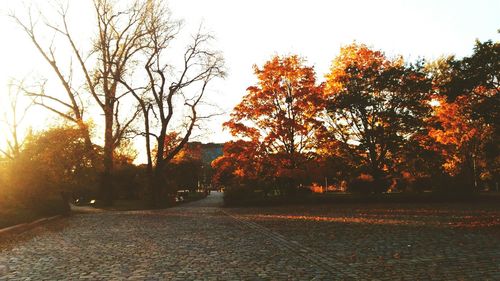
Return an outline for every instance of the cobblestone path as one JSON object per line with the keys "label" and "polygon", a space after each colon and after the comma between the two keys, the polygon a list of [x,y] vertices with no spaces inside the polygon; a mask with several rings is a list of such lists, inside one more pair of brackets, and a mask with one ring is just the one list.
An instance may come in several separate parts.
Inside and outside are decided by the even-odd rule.
{"label": "cobblestone path", "polygon": [[[221,208],[221,194],[214,193],[206,199],[174,208],[158,211],[107,212],[76,215],[51,222],[14,237],[0,237],[0,280],[361,280],[500,280],[500,231],[496,222],[500,221],[500,213],[495,209],[477,215],[478,220],[486,214],[489,223],[472,228],[451,225],[445,220],[447,213],[439,215],[438,224],[433,224],[434,220],[423,219],[411,212],[391,217],[361,215],[354,209],[335,211],[313,207],[293,208],[289,207],[258,209],[233,209]],[[458,216],[457,222],[468,220]],[[359,216],[369,220],[355,220]],[[421,217],[430,217],[427,213]]]}

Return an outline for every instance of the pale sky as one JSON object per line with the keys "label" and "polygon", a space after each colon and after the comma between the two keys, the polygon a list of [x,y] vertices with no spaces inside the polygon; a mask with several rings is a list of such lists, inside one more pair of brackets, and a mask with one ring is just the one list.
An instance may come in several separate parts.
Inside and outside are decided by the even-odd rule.
{"label": "pale sky", "polygon": [[[217,39],[216,45],[224,54],[229,75],[225,80],[212,85],[212,101],[229,113],[245,93],[246,88],[256,82],[251,69],[253,64],[261,65],[274,55],[299,54],[307,59],[308,64],[315,66],[318,80],[322,81],[331,62],[338,53],[341,46],[356,41],[384,51],[389,55],[402,55],[408,60],[424,57],[432,60],[442,55],[454,54],[459,57],[471,54],[475,38],[483,41],[489,39],[500,40],[497,31],[500,27],[500,0],[416,0],[412,1],[380,0],[335,1],[321,0],[253,0],[249,1],[219,0],[168,0],[174,18],[184,19],[184,32],[193,33],[202,22],[205,29],[211,32]],[[34,3],[45,9],[47,1],[36,1],[0,0],[0,32],[3,38],[0,48],[0,98],[7,91],[7,81],[13,77],[19,79],[26,77],[28,81],[34,76],[45,76],[52,80],[50,70],[24,34],[4,15],[9,11],[25,13],[22,3]],[[83,42],[93,34],[93,13],[89,0],[69,0],[73,15],[71,25]],[[221,124],[229,117],[225,115],[208,124],[212,132],[201,139],[205,141],[221,142],[229,139],[229,135],[222,131]],[[54,116],[40,109],[33,109],[29,124],[40,129],[44,124],[53,122]],[[104,122],[97,117],[93,119],[97,123]],[[4,106],[2,98],[0,108]],[[0,125],[1,131],[6,129]]]}

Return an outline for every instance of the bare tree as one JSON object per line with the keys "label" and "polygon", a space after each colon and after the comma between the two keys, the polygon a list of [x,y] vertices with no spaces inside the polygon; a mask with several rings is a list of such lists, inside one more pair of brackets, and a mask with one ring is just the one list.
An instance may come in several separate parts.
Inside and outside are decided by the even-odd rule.
{"label": "bare tree", "polygon": [[[203,119],[209,118],[214,115],[202,115],[197,111],[205,96],[208,84],[215,78],[224,76],[223,59],[220,53],[210,49],[210,42],[214,39],[200,30],[192,37],[192,41],[186,48],[182,58],[181,66],[175,71],[174,66],[168,64],[167,51],[178,33],[180,24],[170,19],[168,10],[162,1],[148,1],[148,13],[146,17],[147,37],[149,43],[144,50],[147,59],[144,65],[145,72],[147,76],[147,84],[140,93],[125,81],[120,81],[134,96],[138,100],[144,116],[144,133],[146,141],[146,149],[148,161],[148,174],[150,178],[152,199],[158,199],[165,182],[165,165],[178,154],[189,140],[196,125]],[[153,133],[151,121],[153,117],[158,121],[157,131]],[[167,135],[177,129],[176,134],[178,138],[168,139]],[[180,119],[184,120],[183,129],[179,131],[177,126]],[[156,140],[156,148],[153,153],[150,137]],[[171,140],[175,143],[165,143]]]}
{"label": "bare tree", "polygon": [[0,149],[0,152],[6,157],[12,160],[16,159],[20,154],[24,141],[20,137],[20,126],[25,119],[32,104],[30,103],[22,104],[21,99],[23,97],[22,83],[14,83],[10,82],[8,89],[8,93],[6,97],[7,108],[6,106],[1,121],[7,126],[7,133],[3,133],[5,138],[6,136],[7,146],[6,150]]}
{"label": "bare tree", "polygon": [[[49,46],[44,47],[39,39],[35,28],[38,24],[39,19],[35,20],[33,16],[31,7],[28,12],[28,17],[27,21],[22,21],[17,15],[12,13],[11,16],[15,22],[19,25],[31,41],[36,49],[44,59],[50,66],[58,78],[60,84],[64,90],[65,97],[60,97],[52,93],[46,93],[45,82],[39,84],[34,90],[33,87],[27,88],[23,87],[24,92],[33,99],[33,103],[46,109],[54,113],[79,127],[84,132],[85,142],[88,148],[92,149],[92,144],[88,127],[84,119],[84,112],[85,106],[81,98],[80,92],[75,89],[72,84],[73,76],[73,68],[71,64],[66,70],[58,61],[53,40]],[[61,6],[59,12],[63,19],[66,19],[67,8]],[[46,22],[43,24],[51,29],[55,29],[53,24]]]}
{"label": "bare tree", "polygon": [[[113,152],[127,132],[132,122],[137,116],[139,111],[135,111],[128,120],[121,122],[119,118],[120,100],[130,92],[125,89],[121,89],[119,82],[135,64],[134,57],[138,52],[146,47],[145,41],[147,33],[145,29],[145,15],[147,4],[143,1],[135,0],[128,2],[125,7],[118,9],[118,2],[110,0],[94,0],[93,4],[96,15],[97,35],[94,41],[92,50],[86,56],[78,46],[69,28],[68,21],[68,8],[61,6],[58,11],[61,21],[60,25],[44,22],[47,26],[63,37],[69,45],[78,66],[84,78],[85,89],[102,111],[104,116],[104,130],[103,171],[101,179],[101,197],[106,205],[112,204],[112,190]],[[78,126],[85,127],[83,119],[83,105],[79,97],[80,93],[71,86],[71,73],[65,76],[57,63],[54,51],[54,46],[44,49],[37,39],[35,31],[35,24],[30,13],[29,22],[25,23],[13,14],[14,19],[21,26],[32,41],[37,49],[51,66],[65,89],[68,101],[62,100],[42,91],[38,93],[29,92],[38,104],[77,124]],[[67,114],[53,106],[48,105],[48,101],[55,103],[68,109],[71,114]]]}
{"label": "bare tree", "polygon": [[[104,168],[101,185],[106,204],[111,204],[112,198],[112,188],[111,175],[113,168],[113,152],[131,123],[133,118],[121,125],[118,121],[119,99],[123,96],[118,93],[119,83],[131,66],[134,56],[145,47],[146,32],[144,23],[145,19],[146,4],[141,1],[135,1],[128,7],[122,10],[114,11],[114,2],[106,0],[94,0],[94,5],[97,16],[98,28],[98,37],[94,43],[94,50],[98,58],[98,65],[91,73],[79,55],[78,58],[86,77],[90,92],[104,113],[105,122],[104,143]],[[64,33],[69,37],[69,33],[65,29]],[[72,48],[77,52],[76,46]],[[138,114],[133,114],[134,119]]]}

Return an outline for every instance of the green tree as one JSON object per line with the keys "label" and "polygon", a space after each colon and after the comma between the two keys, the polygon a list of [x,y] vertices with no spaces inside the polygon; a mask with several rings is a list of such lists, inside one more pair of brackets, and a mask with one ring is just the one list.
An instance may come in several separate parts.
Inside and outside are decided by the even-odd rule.
{"label": "green tree", "polygon": [[481,119],[486,123],[491,124],[496,126],[499,118],[500,106],[500,42],[494,42],[490,40],[484,42],[476,41],[472,55],[459,60],[453,57],[448,58],[441,68],[446,70],[434,74],[435,85],[441,94],[447,97],[448,101],[452,101],[461,96],[469,96],[469,100],[472,112],[471,117],[477,119]]}
{"label": "green tree", "polygon": [[498,175],[500,170],[500,133],[498,125],[500,106],[500,43],[489,40],[484,42],[476,41],[472,55],[461,59],[451,57],[434,62],[429,68],[429,72],[432,76],[435,89],[442,101],[435,114],[436,126],[431,131],[435,140],[444,145],[447,152],[445,165],[452,174],[462,174],[474,188],[478,188],[478,180],[490,181],[494,184],[499,181]]}
{"label": "green tree", "polygon": [[[431,85],[430,81],[422,70],[422,63],[405,64],[401,58],[389,59],[380,51],[373,50],[364,45],[354,43],[342,48],[338,57],[333,61],[330,73],[326,75],[325,97],[327,101],[326,107],[327,111],[326,117],[331,139],[343,143],[345,148],[361,169],[372,175],[375,181],[382,181],[388,172],[393,172],[394,160],[401,152],[409,138],[424,127],[423,117],[429,114],[430,108],[428,103],[430,99]],[[383,184],[380,189],[385,189]]]}

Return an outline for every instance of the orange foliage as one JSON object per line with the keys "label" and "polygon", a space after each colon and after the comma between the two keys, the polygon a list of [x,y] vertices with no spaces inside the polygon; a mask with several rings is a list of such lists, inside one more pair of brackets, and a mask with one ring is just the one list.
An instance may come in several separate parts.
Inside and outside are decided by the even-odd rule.
{"label": "orange foliage", "polygon": [[254,72],[258,79],[258,84],[248,87],[247,94],[239,104],[234,108],[229,121],[223,125],[230,130],[232,135],[241,139],[235,142],[228,143],[224,150],[224,156],[214,161],[213,166],[221,170],[215,177],[230,174],[236,178],[256,178],[256,172],[266,165],[265,174],[276,177],[287,178],[300,178],[304,176],[300,169],[310,154],[314,154],[318,136],[323,127],[318,117],[323,105],[322,96],[322,85],[316,85],[315,73],[313,68],[304,65],[304,60],[297,56],[280,57],[276,55],[261,68],[254,66]]}
{"label": "orange foliage", "polygon": [[321,109],[322,102],[321,97],[322,87],[316,85],[315,73],[312,67],[303,66],[303,60],[297,56],[281,57],[275,56],[272,60],[268,61],[262,69],[254,65],[254,72],[259,80],[258,84],[247,89],[247,94],[243,99],[241,103],[236,106],[231,115],[231,119],[224,124],[231,132],[235,136],[262,143],[268,152],[273,153],[283,152],[289,154],[312,151],[315,134],[322,126],[317,119],[318,113]]}
{"label": "orange foliage", "polygon": [[201,143],[187,143],[172,160],[172,163],[177,163],[191,161],[201,161],[202,156],[202,152]]}
{"label": "orange foliage", "polygon": [[362,173],[361,173],[358,178],[360,180],[370,182],[374,181],[374,180],[373,176],[368,174]]}
{"label": "orange foliage", "polygon": [[[325,188],[324,186],[314,182],[309,188],[313,193],[323,193],[325,192]],[[345,191],[345,188],[341,187],[343,186],[332,185],[328,185],[327,187],[327,191],[333,192],[338,191]]]}
{"label": "orange foliage", "polygon": [[164,148],[164,156],[168,155],[171,151],[173,151],[181,140],[178,132],[173,131],[171,132],[166,133],[165,137]]}
{"label": "orange foliage", "polygon": [[[340,53],[333,62],[329,73],[324,77],[326,78],[325,93],[338,93],[343,91],[345,82],[349,79],[355,78],[364,79],[364,72],[370,72],[376,69],[383,69],[388,68],[392,65],[401,65],[402,60],[397,60],[392,63],[389,61],[381,51],[372,50],[367,45],[354,43],[349,45],[348,45],[341,48]],[[355,73],[349,72],[352,66],[356,66],[358,71]]]}
{"label": "orange foliage", "polygon": [[[443,167],[445,171],[452,175],[458,174],[462,169],[464,164],[468,161],[476,161],[469,158],[474,157],[478,157],[480,153],[480,146],[492,133],[492,128],[486,124],[471,119],[467,110],[471,101],[466,97],[460,97],[454,102],[447,103],[444,99],[440,99],[440,106],[434,107],[435,112],[432,121],[436,124],[429,129],[429,136],[436,142],[441,145],[439,149],[445,160]],[[477,161],[475,165],[482,165],[481,161]]]}
{"label": "orange foliage", "polygon": [[246,180],[254,180],[259,177],[263,177],[267,174],[263,169],[264,164],[259,154],[259,149],[254,142],[240,140],[238,141],[233,141],[225,143],[223,150],[223,155],[214,160],[211,164],[215,171],[213,178],[213,182],[216,184],[223,185]]}
{"label": "orange foliage", "polygon": [[323,193],[324,191],[324,187],[316,183],[313,183],[310,188],[312,192],[317,193]]}

